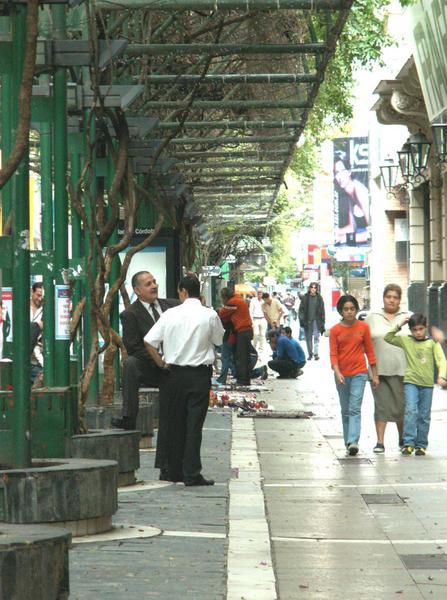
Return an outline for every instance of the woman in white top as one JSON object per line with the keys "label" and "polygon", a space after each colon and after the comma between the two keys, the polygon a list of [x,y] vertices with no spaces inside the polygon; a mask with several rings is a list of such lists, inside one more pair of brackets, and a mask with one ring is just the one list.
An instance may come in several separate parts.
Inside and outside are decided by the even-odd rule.
{"label": "woman in white top", "polygon": [[[402,288],[396,284],[388,284],[385,288],[383,294],[383,309],[371,312],[366,318],[366,322],[369,326],[376,356],[379,379],[379,384],[377,388],[372,390],[375,404],[375,412],[374,416],[377,436],[377,443],[374,449],[375,454],[385,452],[384,441],[385,430],[387,422],[396,422],[399,434],[399,444],[402,444],[404,408],[403,378],[406,362],[404,353],[399,347],[391,346],[384,341],[384,337],[393,327],[401,322],[404,316],[410,314],[400,310],[400,305],[402,294]],[[408,331],[406,327],[401,330],[400,335],[407,335]]]}

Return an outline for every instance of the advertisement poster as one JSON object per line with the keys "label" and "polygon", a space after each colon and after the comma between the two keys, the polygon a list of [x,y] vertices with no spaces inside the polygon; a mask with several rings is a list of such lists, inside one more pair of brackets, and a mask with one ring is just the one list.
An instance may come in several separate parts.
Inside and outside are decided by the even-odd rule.
{"label": "advertisement poster", "polygon": [[69,285],[55,285],[55,340],[70,340],[70,332],[69,328],[71,315],[71,290]]}
{"label": "advertisement poster", "polygon": [[335,246],[362,246],[370,244],[370,203],[368,186],[369,182],[369,146],[367,137],[353,137],[351,138],[341,138],[333,140],[333,166],[334,188],[334,218]]}
{"label": "advertisement poster", "polygon": [[13,342],[13,330],[12,317],[13,313],[12,302],[12,287],[3,287],[1,295],[3,304],[1,317],[2,319],[2,323],[3,339],[8,342]]}

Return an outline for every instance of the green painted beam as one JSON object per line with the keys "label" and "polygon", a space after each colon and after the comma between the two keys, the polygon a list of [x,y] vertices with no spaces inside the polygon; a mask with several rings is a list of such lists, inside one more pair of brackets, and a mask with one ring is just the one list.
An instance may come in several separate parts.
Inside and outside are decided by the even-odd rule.
{"label": "green painted beam", "polygon": [[190,163],[185,163],[177,166],[180,170],[184,171],[184,169],[191,170],[197,170],[221,168],[223,167],[228,168],[242,168],[279,167],[284,166],[284,161],[256,161],[246,162],[248,161],[225,162],[219,161],[221,162],[209,163],[204,162]]}
{"label": "green painted beam", "polygon": [[122,54],[131,57],[170,55],[202,55],[213,56],[267,54],[320,54],[324,53],[327,47],[324,43],[279,44],[236,44],[232,43],[224,44],[129,44]]}
{"label": "green painted beam", "polygon": [[350,0],[154,0],[149,3],[145,0],[99,0],[94,4],[97,9],[105,11],[120,10],[118,11],[143,9],[147,11],[150,10],[178,11],[185,10],[209,10],[214,12],[218,10],[241,9],[246,12],[250,11],[292,9],[317,10],[321,9],[338,10],[345,8],[349,8],[351,4]]}
{"label": "green painted beam", "polygon": [[249,150],[207,151],[199,152],[201,151],[194,151],[176,152],[172,154],[172,157],[180,160],[182,159],[199,158],[203,159],[212,158],[237,158],[241,157],[245,158],[250,157],[257,157],[261,159],[267,156],[274,156],[278,157],[283,156],[288,156],[289,152],[288,150],[279,151],[275,150],[261,149],[263,150]]}
{"label": "green painted beam", "polygon": [[203,174],[197,175],[191,174],[191,179],[205,179],[219,177],[227,178],[228,177],[244,177],[242,178],[251,177],[257,177],[260,179],[280,180],[279,173],[265,173],[256,171],[252,172],[237,172],[215,171],[208,174]]}
{"label": "green painted beam", "polygon": [[[253,121],[233,121],[225,120],[223,121],[186,121],[181,125],[182,129],[267,129],[291,129],[298,128],[302,125],[300,121],[287,121],[277,120],[269,121],[265,120]],[[163,122],[159,122],[156,128],[159,129],[174,129],[179,128],[181,123],[165,121]]]}
{"label": "green painted beam", "polygon": [[203,76],[198,74],[188,74],[170,75],[160,74],[148,75],[145,79],[148,83],[157,85],[172,84],[199,83],[214,83],[231,84],[238,83],[255,84],[260,83],[264,84],[275,83],[293,83],[297,84],[306,83],[314,83],[318,81],[318,76],[315,74],[295,74],[287,73],[279,74],[275,73],[271,74],[223,74],[207,74]]}
{"label": "green painted beam", "polygon": [[273,98],[270,100],[218,100],[214,101],[206,100],[195,100],[191,106],[188,101],[183,100],[175,101],[149,101],[145,103],[145,109],[160,109],[164,108],[172,110],[175,109],[185,110],[204,109],[269,109],[310,109],[311,105],[307,101],[299,100],[276,100]]}
{"label": "green painted beam", "polygon": [[202,185],[194,187],[193,192],[194,197],[196,197],[196,193],[200,194],[203,193],[216,193],[235,192],[243,190],[262,191],[271,190],[271,184],[267,183],[266,184],[240,183],[235,183],[234,185],[230,185],[228,181],[221,185],[216,185],[210,183],[209,185]]}
{"label": "green painted beam", "polygon": [[170,141],[170,145],[202,144],[219,145],[230,144],[228,145],[243,144],[268,143],[271,144],[287,142],[288,144],[295,142],[296,138],[294,136],[284,135],[272,136],[245,136],[199,137],[189,137],[175,138]]}

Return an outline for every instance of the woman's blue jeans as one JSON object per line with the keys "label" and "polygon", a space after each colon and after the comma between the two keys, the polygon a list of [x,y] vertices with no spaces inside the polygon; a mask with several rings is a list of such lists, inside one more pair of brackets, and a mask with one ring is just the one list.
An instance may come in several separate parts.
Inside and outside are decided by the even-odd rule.
{"label": "woman's blue jeans", "polygon": [[404,383],[405,406],[403,440],[405,446],[411,446],[419,448],[426,448],[428,445],[428,436],[431,418],[431,410],[433,391],[432,387],[419,386],[411,383]]}
{"label": "woman's blue jeans", "polygon": [[353,443],[358,443],[360,437],[361,423],[361,408],[365,386],[368,379],[368,373],[362,373],[357,375],[344,377],[345,383],[341,385],[336,383],[341,409],[344,442],[346,446]]}
{"label": "woman's blue jeans", "polygon": [[234,359],[234,344],[228,344],[227,342],[223,342],[221,349],[221,372],[219,377],[217,380],[218,383],[225,385],[226,383],[228,372],[231,371],[232,376],[235,376],[236,370]]}

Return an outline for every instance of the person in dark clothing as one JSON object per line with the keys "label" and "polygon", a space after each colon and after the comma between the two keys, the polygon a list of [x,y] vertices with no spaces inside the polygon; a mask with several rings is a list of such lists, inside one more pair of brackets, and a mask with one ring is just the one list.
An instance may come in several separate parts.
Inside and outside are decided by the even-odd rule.
{"label": "person in dark clothing", "polygon": [[160,478],[164,479],[165,450],[167,430],[167,410],[168,400],[163,396],[162,384],[162,372],[150,356],[144,344],[144,337],[159,318],[162,313],[181,303],[176,299],[159,299],[157,282],[152,274],[146,271],[141,271],[134,274],[132,278],[132,286],[138,299],[120,314],[123,330],[123,342],[128,355],[123,364],[122,386],[123,404],[123,417],[112,419],[112,426],[133,431],[136,427],[136,422],[139,406],[139,388],[143,386],[160,388],[160,394],[159,425],[157,439],[157,448],[155,460],[155,467],[161,469]]}
{"label": "person in dark clothing", "polygon": [[270,343],[273,350],[273,359],[267,364],[271,369],[279,373],[279,378],[296,378],[300,373],[306,362],[304,352],[299,344],[292,336],[292,331],[290,327],[285,327],[279,335],[276,331],[271,333],[270,338]]}
{"label": "person in dark clothing", "polygon": [[304,328],[307,348],[308,352],[308,360],[314,359],[319,361],[319,341],[320,335],[325,331],[325,309],[323,299],[319,293],[317,283],[311,283],[307,292],[302,299],[299,308],[299,317],[300,325]]}

